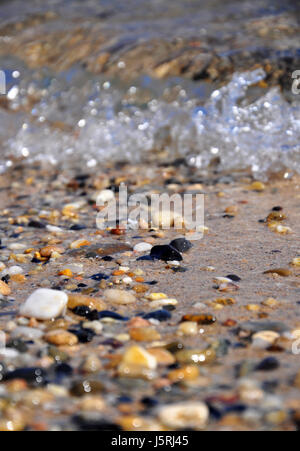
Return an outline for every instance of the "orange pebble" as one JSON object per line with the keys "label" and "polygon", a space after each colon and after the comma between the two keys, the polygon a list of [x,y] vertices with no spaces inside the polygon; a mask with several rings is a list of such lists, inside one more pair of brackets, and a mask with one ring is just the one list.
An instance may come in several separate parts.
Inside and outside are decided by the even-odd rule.
{"label": "orange pebble", "polygon": [[61,271],[57,274],[60,276],[72,277],[73,275],[72,271],[69,269],[65,269]]}

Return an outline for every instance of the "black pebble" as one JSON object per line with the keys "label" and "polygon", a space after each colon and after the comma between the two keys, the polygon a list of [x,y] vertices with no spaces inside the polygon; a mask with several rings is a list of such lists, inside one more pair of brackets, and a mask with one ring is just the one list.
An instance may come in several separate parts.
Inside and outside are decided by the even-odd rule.
{"label": "black pebble", "polygon": [[71,225],[70,230],[77,231],[83,230],[87,228],[86,226],[78,224],[76,224],[72,226]]}
{"label": "black pebble", "polygon": [[73,369],[69,364],[65,363],[57,363],[54,368],[56,376],[60,379],[62,378],[71,376],[73,373]]}
{"label": "black pebble", "polygon": [[32,367],[34,368],[22,368],[9,372],[4,375],[4,381],[8,381],[16,379],[21,379],[25,380],[28,384],[36,386],[46,385],[47,381],[46,380],[46,373],[43,369],[36,367]]}
{"label": "black pebble", "polygon": [[280,367],[280,363],[279,362],[276,358],[272,357],[268,357],[260,362],[257,366],[256,369],[256,371],[272,371],[277,369]]}
{"label": "black pebble", "polygon": [[241,278],[239,276],[232,274],[226,276],[227,278],[233,280],[231,281],[237,282],[241,281]]}
{"label": "black pebble", "polygon": [[177,250],[179,252],[183,253],[187,252],[193,247],[192,243],[184,238],[178,238],[170,242],[170,246],[171,246]]}
{"label": "black pebble", "polygon": [[109,276],[105,275],[107,274],[101,273],[97,273],[90,277],[93,280],[98,281],[105,280],[109,279]]}
{"label": "black pebble", "polygon": [[81,305],[83,306],[78,306],[76,307],[72,310],[74,314],[75,314],[82,317],[86,317],[91,313],[91,309],[89,307],[85,306]]}
{"label": "black pebble", "polygon": [[124,317],[117,313],[112,311],[100,311],[102,312],[98,312],[98,319],[109,318],[110,318],[121,321],[128,321],[129,319],[128,317]]}
{"label": "black pebble", "polygon": [[110,262],[114,260],[113,257],[109,256],[106,256],[102,257],[102,260],[108,262]]}
{"label": "black pebble", "polygon": [[141,401],[142,404],[148,408],[152,408],[156,407],[159,403],[157,399],[150,397],[144,397]]}
{"label": "black pebble", "polygon": [[94,331],[90,329],[70,329],[69,332],[70,332],[77,336],[78,339],[80,343],[88,343],[92,341],[95,335],[96,335]]}
{"label": "black pebble", "polygon": [[170,312],[164,309],[160,310],[158,310],[144,315],[143,318],[146,319],[155,319],[161,322],[171,319],[171,315]]}
{"label": "black pebble", "polygon": [[161,260],[166,261],[182,261],[183,259],[181,255],[176,249],[169,245],[157,245],[159,246],[154,246],[151,250],[150,257]]}
{"label": "black pebble", "polygon": [[8,342],[7,347],[15,349],[21,353],[24,353],[28,351],[28,347],[26,343],[21,339],[16,338]]}
{"label": "black pebble", "polygon": [[85,306],[78,306],[72,310],[74,314],[78,315],[79,316],[87,318],[89,321],[98,320],[98,311],[96,310],[91,310],[89,307]]}
{"label": "black pebble", "polygon": [[41,229],[45,229],[46,227],[46,225],[40,222],[35,220],[31,220],[28,224],[28,227],[36,228]]}
{"label": "black pebble", "polygon": [[121,431],[121,428],[117,424],[111,423],[104,419],[105,418],[100,419],[92,418],[84,418],[84,417],[80,415],[75,415],[72,420],[75,425],[82,431]]}

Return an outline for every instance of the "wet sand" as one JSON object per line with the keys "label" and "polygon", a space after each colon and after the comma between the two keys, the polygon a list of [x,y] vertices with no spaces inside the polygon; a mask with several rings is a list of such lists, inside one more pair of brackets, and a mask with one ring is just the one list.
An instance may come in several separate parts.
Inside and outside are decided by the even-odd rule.
{"label": "wet sand", "polygon": [[[296,176],[290,180],[268,182],[262,192],[250,191],[251,177],[225,183],[203,184],[200,192],[205,194],[205,225],[208,229],[203,239],[194,243],[189,253],[183,255],[180,269],[161,261],[137,261],[138,257],[149,254],[129,251],[114,254],[114,246],[124,242],[131,247],[146,240],[154,245],[168,244],[178,234],[174,231],[128,231],[124,236],[113,235],[109,230],[100,234],[95,225],[96,212],[92,202],[77,212],[78,217],[63,218],[61,212],[66,204],[88,199],[105,180],[131,179],[130,188],[134,191],[141,187],[162,192],[166,190],[161,181],[175,175],[181,182],[170,186],[175,191],[186,192],[194,178],[175,168],[156,168],[146,186],[142,168],[125,168],[121,170],[109,169],[98,175],[91,175],[80,188],[69,176],[49,179],[42,171],[19,171],[1,177],[1,256],[7,266],[18,265],[24,269],[25,280],[6,280],[12,291],[7,306],[1,309],[0,328],[6,330],[8,342],[14,328],[24,322],[18,314],[12,315],[35,289],[43,287],[60,289],[69,294],[74,291],[104,300],[108,310],[133,318],[153,311],[145,297],[153,292],[164,293],[170,298],[176,298],[178,303],[167,321],[150,325],[160,334],[160,339],[146,342],[130,338],[122,342],[119,335],[130,332],[133,326],[126,322],[104,323],[103,331],[88,343],[58,347],[67,354],[73,373],[58,381],[53,375],[54,359],[47,356],[49,347],[44,338],[34,340],[20,339],[29,346],[24,364],[24,354],[11,361],[4,359],[10,370],[24,366],[44,367],[52,386],[34,388],[35,384],[11,380],[1,383],[2,397],[12,408],[3,407],[3,418],[16,415],[13,406],[17,399],[18,420],[15,428],[32,430],[57,428],[68,429],[100,429],[104,427],[120,427],[126,430],[169,430],[159,419],[159,410],[169,403],[193,401],[205,402],[210,408],[211,414],[205,430],[293,430],[297,428],[296,414],[299,409],[299,383],[293,383],[299,367],[298,357],[291,353],[292,340],[283,334],[300,328],[298,305],[300,301],[299,268],[290,264],[299,252],[300,179]],[[117,369],[125,350],[136,344],[145,348],[172,349],[174,361],[164,362],[165,357],[158,357],[159,368],[150,379],[141,374],[122,378]],[[171,382],[167,375],[177,368],[185,367],[169,344],[179,341],[185,349],[217,348],[217,356],[212,362],[199,366],[199,375],[192,380],[182,380],[178,383]],[[247,321],[269,324],[280,321],[283,329],[275,342],[266,349],[254,349],[251,337],[258,327],[250,333],[242,329]],[[215,315],[216,323],[201,326],[195,336],[178,336],[178,328],[184,315],[207,314]],[[91,408],[82,407],[84,398],[74,395],[73,384],[84,379],[102,380],[103,388],[91,396]],[[110,243],[111,262],[102,260],[103,254],[95,258],[86,258],[88,246],[83,246],[74,254],[68,248],[77,238],[105,246]],[[104,299],[104,289],[110,286],[135,291],[136,301],[129,305],[113,305]],[[45,333],[57,326],[67,330],[84,320],[69,310],[64,323],[58,319],[53,323],[31,319],[28,325]],[[263,221],[273,208],[282,206],[287,219],[281,224],[290,228],[289,234],[274,233]],[[58,260],[30,261],[45,244],[56,242],[66,250]],[[54,233],[20,224],[10,224],[23,216],[63,228],[62,233]],[[102,371],[89,374],[81,372],[82,363],[89,354],[96,354],[102,365]],[[83,276],[61,277],[57,273],[75,262],[83,265]],[[218,291],[214,278],[235,274],[242,280]],[[270,356],[279,364],[267,371],[257,371],[252,368]],[[30,256],[16,262],[26,250],[13,251],[6,248],[12,243],[25,244]],[[118,272],[120,265],[129,267],[133,282],[127,286],[121,281],[126,274]],[[287,278],[263,272],[281,267],[289,271]],[[60,212],[56,221],[45,219],[43,210]],[[89,277],[100,272],[110,277],[104,282],[95,282]],[[242,375],[252,382],[245,392],[241,391]],[[88,228],[78,231],[67,230],[76,222]],[[224,217],[226,207],[237,206],[235,214]],[[142,283],[132,274],[138,269],[143,271]],[[279,303],[271,306],[261,304],[271,297]],[[33,403],[35,391],[41,399],[37,408]],[[154,400],[148,407],[142,400],[147,396]],[[99,410],[96,404],[99,395],[104,404]],[[119,399],[126,394],[131,400],[124,403]],[[237,377],[237,366],[243,363],[241,374]],[[225,305],[216,300],[234,299]],[[53,385],[63,388],[62,394]]]}

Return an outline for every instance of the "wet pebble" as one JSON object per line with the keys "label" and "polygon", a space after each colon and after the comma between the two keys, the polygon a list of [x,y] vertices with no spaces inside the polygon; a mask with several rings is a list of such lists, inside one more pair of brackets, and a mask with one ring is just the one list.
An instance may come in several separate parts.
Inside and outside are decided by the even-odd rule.
{"label": "wet pebble", "polygon": [[29,296],[29,297],[21,307],[20,310],[20,314],[27,317],[31,317],[42,320],[46,320],[56,318],[63,314],[66,308],[68,301],[68,296],[64,292],[56,290],[46,289],[38,289]]}
{"label": "wet pebble", "polygon": [[170,246],[176,249],[178,252],[183,253],[187,252],[193,247],[192,243],[188,240],[184,238],[178,238],[170,242]]}
{"label": "wet pebble", "polygon": [[153,259],[157,259],[162,260],[167,262],[170,261],[182,261],[183,259],[180,253],[174,248],[168,245],[156,245],[158,246],[154,246],[151,250],[150,255]]}
{"label": "wet pebble", "polygon": [[104,295],[106,299],[109,303],[120,305],[124,305],[131,304],[135,302],[136,302],[136,298],[133,292],[116,289],[108,289],[104,291]]}
{"label": "wet pebble", "polygon": [[171,313],[168,311],[164,309],[160,310],[159,310],[145,314],[143,317],[143,318],[148,320],[153,319],[157,320],[161,322],[168,321],[170,318],[171,320]]}
{"label": "wet pebble", "polygon": [[22,379],[26,381],[29,385],[37,386],[41,385],[45,385],[47,381],[47,375],[45,371],[41,368],[18,368],[18,369],[6,373],[3,380],[8,381],[18,379]]}
{"label": "wet pebble", "polygon": [[260,362],[256,367],[255,370],[258,371],[272,371],[278,369],[280,366],[279,360],[273,357],[268,357]]}
{"label": "wet pebble", "polygon": [[208,421],[209,417],[209,410],[206,404],[200,402],[196,402],[189,401],[180,403],[164,406],[159,410],[158,417],[159,419],[166,427],[177,430],[196,430],[203,429],[206,425]]}

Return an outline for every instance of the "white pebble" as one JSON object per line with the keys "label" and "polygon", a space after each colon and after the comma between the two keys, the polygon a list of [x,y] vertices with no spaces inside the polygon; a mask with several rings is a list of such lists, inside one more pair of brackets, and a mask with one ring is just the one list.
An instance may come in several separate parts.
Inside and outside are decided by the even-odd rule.
{"label": "white pebble", "polygon": [[21,250],[26,249],[26,245],[21,243],[12,243],[7,246],[10,250]]}
{"label": "white pebble", "polygon": [[21,274],[23,273],[23,269],[19,266],[14,266],[7,268],[2,271],[0,275],[1,277],[5,277],[7,275],[11,276]]}
{"label": "white pebble", "polygon": [[253,335],[252,340],[252,347],[254,347],[260,349],[266,349],[272,345],[280,336],[277,332],[265,330],[257,333]]}
{"label": "white pebble", "polygon": [[47,225],[46,227],[47,231],[51,232],[52,233],[58,233],[63,232],[63,229],[59,227],[51,225]]}
{"label": "white pebble", "polygon": [[172,305],[174,306],[178,304],[178,301],[175,299],[171,299],[167,298],[169,299],[164,299],[152,301],[150,304],[150,307],[154,309],[165,306]]}
{"label": "white pebble", "polygon": [[106,297],[107,301],[112,303],[115,304],[124,305],[133,303],[137,300],[133,292],[120,290],[118,289],[108,289],[104,291],[104,296]]}
{"label": "white pebble", "polygon": [[111,201],[114,199],[115,199],[115,195],[113,191],[111,190],[102,190],[97,196],[96,204],[99,206]]}
{"label": "white pebble", "polygon": [[209,412],[208,408],[205,403],[199,402],[183,402],[181,403],[168,405],[161,408],[158,414],[160,421],[166,426],[173,429],[201,429],[205,427],[208,421],[209,416]]}
{"label": "white pebble", "polygon": [[96,321],[87,321],[82,324],[82,327],[86,329],[90,329],[94,331],[96,334],[97,335],[101,335],[103,328],[103,326],[100,321],[94,320]]}
{"label": "white pebble", "polygon": [[144,242],[143,242],[136,244],[134,247],[134,251],[137,252],[147,252],[151,250],[153,246],[151,244]]}
{"label": "white pebble", "polygon": [[59,317],[64,313],[67,305],[68,299],[67,294],[61,291],[48,289],[38,289],[29,296],[25,303],[21,306],[20,310],[20,314],[26,317],[33,317],[42,320],[47,320]]}
{"label": "white pebble", "polygon": [[42,337],[44,335],[43,331],[42,331],[38,329],[24,326],[21,326],[17,327],[12,331],[11,336],[14,338],[19,338],[21,337],[26,338],[30,340],[38,339]]}

